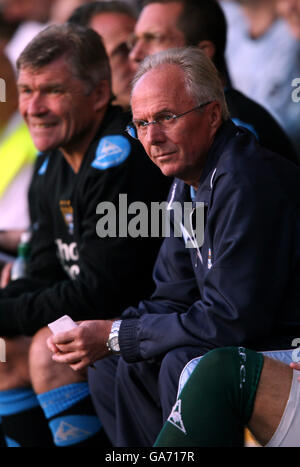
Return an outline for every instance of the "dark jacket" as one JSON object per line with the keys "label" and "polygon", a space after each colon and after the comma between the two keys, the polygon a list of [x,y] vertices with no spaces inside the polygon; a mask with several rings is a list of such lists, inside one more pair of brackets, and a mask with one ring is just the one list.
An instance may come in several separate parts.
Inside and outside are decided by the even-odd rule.
{"label": "dark jacket", "polygon": [[284,130],[274,117],[262,106],[259,104],[235,89],[228,87],[225,91],[226,100],[231,117],[236,124],[247,128],[255,134],[261,146],[279,154],[289,160],[297,164],[300,162],[300,154],[297,155],[297,153],[290,139]]}
{"label": "dark jacket", "polygon": [[[121,352],[126,361],[131,362],[159,357],[175,347],[190,346],[199,347],[199,355],[210,349],[222,346],[241,345],[260,350],[291,347],[292,339],[300,335],[300,169],[285,159],[261,147],[251,133],[228,122],[219,129],[208,155],[194,202],[202,202],[205,206],[205,216],[204,243],[196,248],[186,248],[184,239],[171,236],[164,240],[154,270],[156,289],[150,300],[141,302],[137,308],[131,307],[124,312],[119,336]],[[181,181],[175,180],[170,192],[169,202],[190,202],[190,188]]]}
{"label": "dark jacket", "polygon": [[23,334],[31,335],[39,329],[67,313],[75,320],[112,318],[119,315],[126,307],[153,293],[152,269],[161,243],[159,238],[135,238],[122,236],[100,238],[95,230],[104,213],[96,212],[99,203],[104,202],[116,207],[116,223],[118,229],[120,216],[127,214],[118,212],[120,194],[126,194],[128,206],[135,201],[144,202],[149,208],[151,202],[165,200],[171,183],[150,160],[139,143],[133,140],[124,132],[129,116],[116,107],[110,107],[96,137],[86,152],[79,172],[75,174],[58,149],[43,155],[39,164],[31,197],[32,202],[37,201],[33,210],[36,222],[31,244],[32,248],[27,279],[17,280],[0,293],[0,333],[4,336]]}

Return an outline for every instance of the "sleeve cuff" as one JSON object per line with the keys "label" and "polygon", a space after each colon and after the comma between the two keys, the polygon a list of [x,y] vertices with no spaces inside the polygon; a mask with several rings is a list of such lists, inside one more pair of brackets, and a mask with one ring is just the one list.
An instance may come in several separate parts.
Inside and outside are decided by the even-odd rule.
{"label": "sleeve cuff", "polygon": [[139,361],[143,360],[140,353],[139,348],[139,344],[137,336],[139,321],[138,319],[126,319],[122,321],[119,332],[119,341],[121,354],[125,361],[130,363]]}

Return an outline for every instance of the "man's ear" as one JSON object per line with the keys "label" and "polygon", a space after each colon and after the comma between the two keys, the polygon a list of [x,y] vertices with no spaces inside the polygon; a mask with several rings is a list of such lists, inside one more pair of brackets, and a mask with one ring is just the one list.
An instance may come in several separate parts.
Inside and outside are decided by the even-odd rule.
{"label": "man's ear", "polygon": [[94,107],[95,111],[97,111],[101,110],[109,103],[111,96],[111,87],[108,81],[106,80],[101,80],[94,88],[92,92],[93,92],[94,96]]}
{"label": "man's ear", "polygon": [[197,45],[212,61],[215,54],[216,50],[215,46],[212,41],[206,40],[202,40],[204,41],[200,41]]}
{"label": "man's ear", "polygon": [[218,129],[222,123],[222,109],[220,104],[218,101],[214,101],[214,102],[210,104],[209,109],[210,126],[213,133],[215,133]]}

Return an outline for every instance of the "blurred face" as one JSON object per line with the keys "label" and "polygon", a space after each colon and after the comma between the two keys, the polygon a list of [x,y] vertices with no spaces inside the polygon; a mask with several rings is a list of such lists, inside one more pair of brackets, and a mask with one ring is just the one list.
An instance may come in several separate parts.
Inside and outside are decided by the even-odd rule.
{"label": "blurred face", "polygon": [[68,21],[68,19],[76,8],[84,4],[86,0],[56,0],[53,2],[52,0],[50,14],[52,24],[53,23],[61,23],[61,24]]}
{"label": "blurred face", "polygon": [[0,100],[0,133],[2,128],[6,125],[13,114],[14,114],[18,107],[18,101],[16,84],[14,70],[11,64],[5,55],[0,53],[0,78],[5,81],[5,91],[4,96],[0,92],[0,98],[5,97],[5,102]]}
{"label": "blurred face", "polygon": [[0,5],[3,9],[3,14],[6,20],[10,22],[30,20],[43,22],[48,20],[49,13],[51,4],[51,0],[0,0]]}
{"label": "blurred face", "polygon": [[36,147],[41,151],[45,151],[61,147],[66,153],[71,153],[75,149],[84,148],[99,124],[99,118],[98,114],[99,104],[95,90],[87,95],[86,90],[86,84],[73,76],[65,57],[63,57],[37,70],[25,67],[21,69],[18,77],[19,107],[21,113],[26,122]]}
{"label": "blurred face", "polygon": [[[150,124],[139,138],[151,160],[159,167],[164,175],[179,178],[191,185],[197,187],[207,153],[213,141],[215,132],[221,123],[221,114],[217,103],[212,102],[200,111],[193,111],[178,119],[174,120],[167,131],[163,131],[157,124]],[[134,120],[154,121],[158,116],[168,113],[173,114],[182,113],[191,109],[197,105],[194,99],[189,96],[185,89],[184,76],[182,70],[175,65],[168,64],[147,72],[137,83],[134,88],[131,103]],[[212,116],[212,111],[217,106],[219,120],[215,122]]]}
{"label": "blurred face", "polygon": [[282,16],[287,22],[290,27],[292,33],[296,38],[300,39],[300,0],[277,0],[277,10],[278,14]]}
{"label": "blurred face", "polygon": [[102,13],[93,17],[89,26],[97,32],[102,37],[107,53],[109,57],[112,74],[112,87],[114,95],[117,97],[117,102],[123,106],[129,106],[130,94],[130,84],[133,77],[133,71],[130,65],[128,56],[129,52],[127,42],[133,32],[135,24],[135,19],[124,14],[118,13]]}
{"label": "blurred face", "polygon": [[143,9],[135,27],[135,32],[133,38],[133,47],[130,54],[130,58],[133,68],[136,70],[139,64],[146,56],[151,55],[160,51],[175,47],[181,47],[185,45],[185,39],[183,34],[177,27],[177,21],[183,7],[181,3],[175,2],[164,4],[155,3],[147,6]]}

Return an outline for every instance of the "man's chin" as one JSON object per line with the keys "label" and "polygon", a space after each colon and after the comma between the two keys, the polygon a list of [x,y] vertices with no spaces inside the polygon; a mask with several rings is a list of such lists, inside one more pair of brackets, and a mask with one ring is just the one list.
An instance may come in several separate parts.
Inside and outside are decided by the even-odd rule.
{"label": "man's chin", "polygon": [[176,168],[175,168],[168,164],[158,164],[159,169],[161,170],[162,174],[168,177],[177,177],[177,172]]}
{"label": "man's chin", "polygon": [[42,152],[47,152],[56,149],[59,145],[56,143],[52,141],[42,141],[38,138],[32,138],[35,146],[38,150]]}

